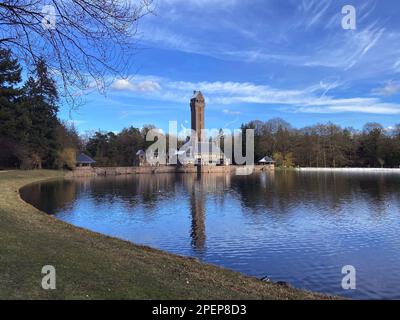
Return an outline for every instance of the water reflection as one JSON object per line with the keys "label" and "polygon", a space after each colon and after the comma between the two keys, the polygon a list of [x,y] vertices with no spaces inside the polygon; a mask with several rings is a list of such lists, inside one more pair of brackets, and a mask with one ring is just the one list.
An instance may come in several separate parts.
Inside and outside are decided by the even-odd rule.
{"label": "water reflection", "polygon": [[[103,177],[56,181],[32,185],[22,190],[22,197],[39,208],[65,221],[103,233],[185,255],[195,256],[202,260],[235,269],[241,272],[257,276],[268,275],[271,279],[288,281],[299,287],[358,298],[400,298],[400,256],[398,252],[400,248],[400,176],[388,174],[335,173],[301,172],[290,172],[262,173],[249,176],[211,175],[175,175],[171,174]],[[343,292],[340,285],[341,277],[341,266],[351,264],[357,267],[359,288],[353,292]]]}
{"label": "water reflection", "polygon": [[203,184],[201,178],[197,177],[192,184],[192,186],[187,185],[188,188],[190,188],[190,205],[192,221],[191,226],[191,231],[190,235],[192,239],[192,246],[200,252],[203,251],[206,239],[206,231],[205,220],[206,216],[205,209],[205,196],[203,188]]}

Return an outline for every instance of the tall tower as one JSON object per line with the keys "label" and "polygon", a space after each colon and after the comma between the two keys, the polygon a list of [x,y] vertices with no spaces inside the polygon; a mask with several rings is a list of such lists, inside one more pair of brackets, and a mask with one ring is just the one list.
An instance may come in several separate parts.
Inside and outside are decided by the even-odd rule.
{"label": "tall tower", "polygon": [[202,136],[202,132],[204,129],[204,117],[205,101],[204,97],[200,91],[194,91],[194,93],[190,101],[191,113],[191,129],[196,131],[197,137],[199,142],[203,142],[204,138]]}

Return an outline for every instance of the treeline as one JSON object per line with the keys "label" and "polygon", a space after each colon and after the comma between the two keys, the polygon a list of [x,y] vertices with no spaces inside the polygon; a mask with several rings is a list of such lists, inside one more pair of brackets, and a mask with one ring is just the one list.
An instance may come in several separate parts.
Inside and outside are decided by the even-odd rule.
{"label": "treeline", "polygon": [[98,131],[94,133],[86,140],[85,147],[86,153],[96,160],[98,166],[132,166],[135,162],[136,152],[139,150],[146,150],[148,146],[152,144],[152,142],[146,142],[146,138],[147,132],[155,127],[151,125],[146,125],[141,129],[131,127],[123,129],[120,133]]}
{"label": "treeline", "polygon": [[256,161],[267,155],[272,155],[278,166],[290,167],[295,166],[310,167],[400,167],[400,124],[390,129],[386,129],[378,123],[367,123],[362,130],[356,130],[352,128],[344,128],[331,123],[314,125],[300,129],[296,129],[282,119],[276,118],[266,122],[258,121],[252,121],[246,124],[242,125],[242,129],[251,128],[255,130],[255,157]]}
{"label": "treeline", "polygon": [[[26,81],[22,81],[22,69],[19,63],[12,55],[11,51],[0,47],[0,168],[74,168],[76,153],[83,151],[95,159],[100,166],[129,166],[135,164],[136,152],[141,149],[146,149],[153,142],[146,142],[146,133],[155,126],[147,125],[140,129],[132,127],[127,128],[118,133],[97,131],[86,138],[79,136],[75,128],[60,121],[57,116],[59,100],[56,83],[49,71],[44,60],[40,59],[31,71],[26,72]],[[272,119],[266,122],[252,121],[242,125],[242,129],[250,128],[255,130],[255,160],[257,161],[267,155],[272,156],[278,166],[289,167],[295,166],[310,167],[400,167],[400,124],[389,130],[376,123],[367,123],[362,130],[341,127],[331,123],[316,125],[299,129],[294,128],[282,119]],[[184,141],[179,141],[177,145],[182,145]]]}
{"label": "treeline", "polygon": [[27,73],[27,80],[22,83],[22,69],[17,60],[13,58],[11,51],[0,47],[0,168],[21,168],[26,169],[47,167],[54,168],[72,167],[75,162],[75,153],[77,149],[81,148],[80,139],[75,129],[64,124],[57,118],[58,106],[58,96],[56,84],[51,76],[44,60],[40,58],[32,71]]}
{"label": "treeline", "polygon": [[[264,122],[256,120],[242,125],[240,129],[255,129],[254,149],[256,162],[267,155],[272,156],[278,166],[285,167],[299,166],[304,167],[400,167],[400,124],[389,130],[377,123],[367,123],[362,130],[356,130],[352,128],[344,128],[331,123],[323,124],[297,129],[282,119],[276,118]],[[141,149],[145,150],[153,142],[146,142],[146,133],[155,126],[147,125],[140,129],[131,127],[124,129],[118,134],[111,132],[107,133],[99,131],[91,135],[86,142],[86,152],[97,161],[97,165],[116,166],[129,166],[135,163],[135,153]],[[185,141],[178,140],[178,146],[182,145]],[[224,131],[220,130],[219,137],[223,136]],[[222,147],[223,143],[223,137],[220,142]]]}

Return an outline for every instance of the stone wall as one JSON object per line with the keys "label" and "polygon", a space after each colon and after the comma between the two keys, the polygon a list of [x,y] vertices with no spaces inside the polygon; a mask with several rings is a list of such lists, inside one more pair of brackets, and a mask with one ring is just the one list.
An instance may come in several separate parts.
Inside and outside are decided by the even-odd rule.
{"label": "stone wall", "polygon": [[[66,177],[80,177],[103,176],[128,175],[133,174],[151,174],[174,173],[227,173],[235,172],[235,170],[248,169],[242,166],[235,166],[203,166],[199,167],[193,166],[183,166],[181,167],[169,166],[149,167],[151,166],[143,167],[78,167],[74,170],[66,174]],[[269,171],[274,170],[274,165],[264,165],[260,166],[254,166],[254,171],[258,172],[263,171]]]}
{"label": "stone wall", "polygon": [[254,168],[256,172],[265,171],[274,171],[275,169],[275,165],[273,164],[267,164],[265,165],[256,165]]}

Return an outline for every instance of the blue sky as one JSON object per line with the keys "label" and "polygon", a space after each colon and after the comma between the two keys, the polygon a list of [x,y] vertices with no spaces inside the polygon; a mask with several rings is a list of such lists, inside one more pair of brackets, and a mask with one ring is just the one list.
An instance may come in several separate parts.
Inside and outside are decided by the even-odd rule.
{"label": "blue sky", "polygon": [[[62,119],[73,121],[80,132],[95,130],[118,131],[127,126],[141,127],[145,124],[153,124],[164,129],[168,128],[168,120],[177,120],[179,124],[186,127],[190,125],[189,99],[194,90],[201,90],[206,98],[206,128],[239,128],[241,123],[256,119],[264,121],[278,116],[298,127],[329,121],[345,126],[360,128],[367,122],[379,122],[388,128],[400,122],[400,3],[395,0],[364,1],[346,0],[259,0],[154,0],[155,15],[146,16],[139,24],[138,49],[133,57],[132,70],[126,70],[127,77],[114,79],[105,96],[94,91],[86,96],[84,105],[70,115],[68,106],[62,107],[60,114]],[[356,10],[356,30],[346,30],[341,27],[343,5],[353,5]]]}

